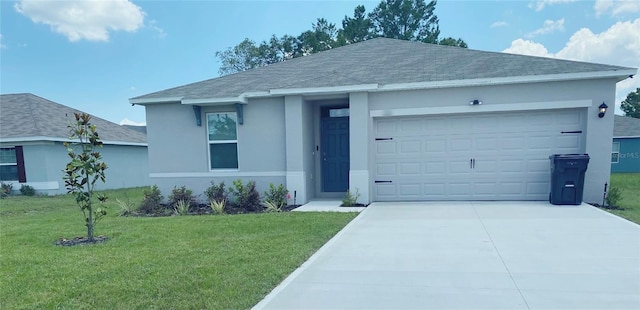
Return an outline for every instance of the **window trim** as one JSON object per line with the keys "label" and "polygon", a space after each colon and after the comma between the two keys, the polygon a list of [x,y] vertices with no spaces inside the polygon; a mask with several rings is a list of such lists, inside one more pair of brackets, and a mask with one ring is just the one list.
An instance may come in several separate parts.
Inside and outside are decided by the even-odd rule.
{"label": "window trim", "polygon": [[[206,127],[207,153],[207,157],[208,161],[207,165],[210,172],[231,171],[239,171],[240,162],[239,159],[238,127],[238,115],[236,111],[218,111],[214,112],[209,112],[205,113]],[[209,115],[213,115],[216,114],[231,114],[235,115],[236,123],[236,140],[209,140],[209,123],[208,119]],[[239,167],[235,168],[211,168],[211,144],[230,144],[235,142],[236,148],[236,161]]]}
{"label": "window trim", "polygon": [[18,180],[4,180],[7,182],[16,181],[20,183],[26,183],[26,176],[24,160],[23,147],[21,146],[14,146],[12,147],[2,147],[2,149],[13,149],[15,153],[16,161],[15,163],[0,163],[0,165],[5,166],[17,166],[17,174]]}
{"label": "window trim", "polygon": [[[612,145],[611,159],[611,163],[614,164],[619,163],[620,155],[620,142],[618,141],[614,141]],[[616,154],[617,154],[616,159],[616,161],[613,161],[613,155]],[[617,144],[617,151],[614,151],[614,146],[616,146]]]}

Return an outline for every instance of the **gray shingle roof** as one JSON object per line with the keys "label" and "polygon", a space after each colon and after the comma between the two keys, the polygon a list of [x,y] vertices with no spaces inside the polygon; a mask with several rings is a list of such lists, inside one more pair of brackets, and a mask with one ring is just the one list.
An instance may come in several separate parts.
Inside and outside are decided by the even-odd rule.
{"label": "gray shingle roof", "polygon": [[[0,139],[46,137],[55,140],[68,140],[69,134],[67,126],[73,118],[75,113],[80,111],[28,93],[20,94],[6,94],[0,95]],[[101,138],[105,142],[146,143],[146,134],[127,128],[94,116],[92,116],[92,122],[96,125]]]}
{"label": "gray shingle roof", "polygon": [[479,51],[470,49],[385,38],[377,38],[366,41],[238,73],[173,88],[133,98],[140,99],[179,97],[183,99],[198,99],[236,97],[245,92],[258,92],[272,89],[326,87],[366,84],[377,84],[381,85],[403,83],[432,82],[469,79],[496,78],[627,70],[632,68],[503,53]]}
{"label": "gray shingle roof", "polygon": [[614,122],[614,130],[613,137],[629,137],[631,136],[640,137],[640,119],[630,117],[615,115]]}

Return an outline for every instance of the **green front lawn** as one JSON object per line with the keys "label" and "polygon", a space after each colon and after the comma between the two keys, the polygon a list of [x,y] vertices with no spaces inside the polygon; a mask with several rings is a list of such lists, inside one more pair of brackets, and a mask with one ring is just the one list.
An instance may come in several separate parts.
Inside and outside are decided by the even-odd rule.
{"label": "green front lawn", "polygon": [[621,190],[622,198],[619,203],[619,207],[624,210],[607,210],[610,212],[634,222],[640,224],[640,173],[616,173],[611,175],[611,187],[616,187]]}
{"label": "green front lawn", "polygon": [[0,309],[66,308],[143,309],[157,308],[168,309],[235,309],[252,307],[320,247],[357,215],[356,213],[306,213],[300,212],[215,216],[211,215],[157,218],[133,217],[119,217],[115,197],[128,198],[139,203],[142,197],[142,188],[107,192],[110,197],[109,215],[96,227],[96,234],[110,237],[106,243],[86,246],[64,247],[53,245],[57,239],[86,235],[83,217],[70,196],[45,197],[11,197],[0,200]]}

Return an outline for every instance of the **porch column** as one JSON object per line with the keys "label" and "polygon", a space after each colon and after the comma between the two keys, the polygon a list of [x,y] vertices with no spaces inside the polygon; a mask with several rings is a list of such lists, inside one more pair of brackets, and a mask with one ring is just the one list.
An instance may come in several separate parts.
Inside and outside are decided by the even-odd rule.
{"label": "porch column", "polygon": [[292,198],[296,194],[297,198],[296,203],[301,204],[308,202],[306,184],[306,178],[304,169],[303,144],[303,100],[301,96],[285,96],[285,107],[286,149],[286,186]]}
{"label": "porch column", "polygon": [[371,201],[370,196],[369,161],[370,130],[371,118],[369,117],[368,96],[367,92],[349,93],[349,136],[350,145],[349,149],[350,155],[349,186],[350,193],[359,192],[360,196],[357,202],[366,204]]}

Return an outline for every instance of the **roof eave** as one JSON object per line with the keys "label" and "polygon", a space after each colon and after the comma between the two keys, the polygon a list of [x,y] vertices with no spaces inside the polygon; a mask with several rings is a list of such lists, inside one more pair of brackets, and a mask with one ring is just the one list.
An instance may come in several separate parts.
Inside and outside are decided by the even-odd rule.
{"label": "roof eave", "polygon": [[379,84],[375,83],[370,84],[364,84],[350,85],[340,86],[322,87],[300,88],[288,88],[272,89],[268,92],[273,96],[298,95],[327,95],[343,93],[358,92],[364,92],[375,91],[379,89]]}
{"label": "roof eave", "polygon": [[[74,143],[80,141],[66,138],[53,137],[41,136],[34,136],[30,137],[18,137],[4,138],[0,138],[0,143],[10,143],[33,142],[38,142],[42,141],[49,142],[70,142]],[[114,145],[137,146],[148,146],[148,144],[140,142],[117,141],[103,140],[103,144],[108,145]]]}
{"label": "roof eave", "polygon": [[142,105],[153,104],[168,103],[172,103],[179,102],[181,101],[183,97],[160,97],[156,98],[133,98],[129,99],[129,103],[133,105]]}
{"label": "roof eave", "polygon": [[628,136],[613,136],[614,139],[629,139],[640,138],[640,135],[632,135]]}
{"label": "roof eave", "polygon": [[212,98],[190,99],[185,99],[181,100],[181,104],[188,105],[211,106],[221,105],[236,104],[234,103],[247,104],[249,99],[244,95],[239,95],[241,96],[233,97]]}
{"label": "roof eave", "polygon": [[375,91],[387,91],[410,90],[440,88],[465,87],[480,86],[502,85],[509,84],[532,83],[551,82],[577,80],[612,78],[617,78],[618,82],[637,74],[637,69],[630,69],[628,70],[602,71],[594,72],[556,74],[529,76],[522,76],[491,78],[467,79],[440,81],[436,81],[409,83],[387,84],[380,87]]}
{"label": "roof eave", "polygon": [[445,88],[483,86],[530,83],[552,82],[578,80],[615,78],[618,82],[637,74],[637,69],[627,69],[589,72],[520,76],[453,80],[420,82],[381,84],[376,83],[322,87],[296,88],[279,88],[266,91],[245,92],[233,97],[220,97],[189,99],[182,97],[144,98],[134,98],[129,100],[131,104],[146,105],[164,103],[179,103],[187,105],[212,106],[234,104],[234,103],[247,104],[250,98],[277,97],[291,95],[324,95],[341,94],[355,92],[377,92],[411,90]]}

